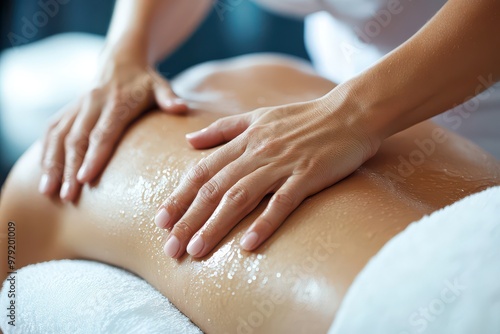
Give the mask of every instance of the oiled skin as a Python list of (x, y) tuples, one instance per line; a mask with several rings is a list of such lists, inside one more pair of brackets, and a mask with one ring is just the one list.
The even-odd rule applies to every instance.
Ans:
[[(189, 147), (184, 138), (185, 133), (200, 129), (219, 117), (260, 107), (307, 100), (321, 96), (333, 87), (332, 83), (315, 75), (297, 61), (256, 56), (195, 67), (174, 81), (174, 87), (195, 109), (186, 117), (152, 112), (139, 119), (127, 132), (102, 176), (94, 185), (85, 187), (76, 205), (64, 205), (57, 199), (50, 200), (38, 193), (40, 147), (37, 143), (18, 161), (3, 190), (0, 206), (2, 233), (6, 232), (8, 220), (16, 223), (16, 267), (51, 259), (87, 258), (126, 268), (144, 278), (166, 296), (206, 333), (321, 333), (327, 330), (344, 295), (355, 276), (372, 256), (391, 238), (413, 221), (470, 194), (500, 183), (499, 163), (468, 141), (446, 132), (444, 142), (436, 143), (434, 150), (409, 172), (398, 174), (401, 157), (407, 160), (420, 149), (415, 140), (430, 140), (437, 126), (429, 122), (423, 123), (388, 139), (375, 157), (348, 178), (308, 199), (292, 214), (273, 236), (254, 253), (243, 252), (238, 244), (243, 232), (263, 209), (265, 202), (235, 227), (210, 255), (199, 261), (184, 255), (179, 261), (164, 256), (162, 248), (168, 232), (155, 227), (153, 220), (157, 207), (175, 187), (187, 169), (213, 150), (197, 151)], [(1, 249), (6, 249), (6, 239), (2, 234)], [(7, 269), (2, 267), (3, 279)]]

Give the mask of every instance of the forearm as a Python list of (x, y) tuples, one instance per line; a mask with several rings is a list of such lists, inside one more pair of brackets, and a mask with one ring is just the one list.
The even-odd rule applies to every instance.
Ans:
[(106, 41), (106, 46), (104, 52), (105, 57), (110, 56), (127, 61), (131, 58), (135, 61), (141, 61), (151, 65), (156, 63), (176, 49), (195, 29), (206, 15), (211, 4), (210, 0), (118, 0)]
[[(453, 0), (448, 2), (437, 15), (413, 37), (370, 69), (344, 84), (344, 92), (353, 98), (361, 118), (373, 132), (383, 139), (421, 121), (441, 113), (467, 100), (498, 80), (500, 76), (500, 19), (500, 2), (496, 0)], [(335, 89), (330, 95), (335, 97)]]

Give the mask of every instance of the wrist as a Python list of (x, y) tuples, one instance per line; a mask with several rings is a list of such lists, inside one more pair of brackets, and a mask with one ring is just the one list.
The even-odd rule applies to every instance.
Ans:
[(100, 54), (99, 65), (96, 80), (99, 83), (107, 82), (109, 79), (114, 77), (116, 73), (120, 73), (124, 70), (128, 71), (132, 71), (135, 69), (141, 69), (145, 70), (154, 66), (148, 61), (148, 58), (143, 46), (139, 43), (134, 43), (131, 39), (123, 43), (118, 42), (112, 43), (107, 42)]
[(380, 76), (372, 71), (368, 71), (338, 86), (330, 92), (329, 98), (338, 98), (337, 96), (341, 95), (345, 101), (345, 109), (351, 113), (352, 122), (357, 124), (366, 131), (370, 137), (382, 141), (407, 127), (402, 123), (405, 123), (403, 118), (411, 108), (409, 101), (398, 98), (401, 94), (401, 86), (397, 84), (393, 84), (388, 80), (384, 81), (384, 84), (378, 84), (381, 80)]
[(347, 82), (339, 85), (331, 91), (319, 99), (320, 106), (331, 113), (333, 122), (341, 121), (343, 127), (348, 129), (356, 137), (357, 137), (365, 150), (366, 154), (365, 160), (371, 158), (378, 150), (382, 142), (385, 138), (383, 129), (378, 125), (371, 122), (372, 114), (360, 100), (360, 97), (351, 82)]
[(112, 43), (107, 41), (100, 55), (100, 63), (106, 65), (113, 64), (134, 65), (136, 64), (142, 66), (153, 66), (154, 64), (148, 60), (147, 48), (143, 42), (130, 39), (119, 41)]

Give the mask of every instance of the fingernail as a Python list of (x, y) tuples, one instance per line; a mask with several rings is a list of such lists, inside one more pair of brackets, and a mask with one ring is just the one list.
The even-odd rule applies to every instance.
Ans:
[(79, 170), (77, 174), (77, 180), (81, 182), (84, 180), (88, 173), (89, 168), (87, 163), (84, 163)]
[(252, 231), (253, 232), (247, 232), (243, 237), (240, 242), (240, 246), (241, 245), (243, 249), (248, 250), (252, 250), (253, 248), (257, 243), (258, 239), (258, 235), (257, 233)]
[(71, 185), (69, 181), (65, 181), (62, 186), (61, 188), (60, 195), (61, 199), (66, 200), (69, 195)]
[(205, 243), (201, 235), (197, 234), (194, 238), (192, 238), (187, 247), (187, 251), (190, 255), (195, 256), (201, 252), (203, 250)]
[(40, 181), (39, 186), (39, 192), (43, 194), (47, 194), (49, 192), (51, 185), (51, 180), (49, 175), (47, 174), (43, 174)]
[(158, 227), (163, 228), (164, 228), (169, 224), (170, 220), (170, 216), (166, 209), (163, 206), (158, 212), (155, 217), (155, 223)]
[(174, 257), (178, 252), (180, 247), (180, 243), (177, 237), (175, 236), (171, 236), (167, 241), (165, 245), (164, 246), (164, 252), (167, 256), (172, 257)]

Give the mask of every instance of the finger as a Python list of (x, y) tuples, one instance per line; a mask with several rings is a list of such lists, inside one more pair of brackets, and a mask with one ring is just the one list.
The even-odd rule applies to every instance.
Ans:
[[(226, 192), (215, 211), (201, 229), (196, 233), (187, 246), (187, 252), (193, 256), (198, 257), (202, 257), (209, 253), (227, 234), (237, 223), (252, 211), (269, 192), (276, 188), (281, 181), (279, 175), (273, 167), (261, 167), (238, 181)], [(261, 181), (266, 180), (266, 182)]]
[(156, 225), (161, 228), (169, 228), (181, 218), (187, 210), (197, 195), (201, 187), (225, 166), (239, 157), (244, 152), (245, 148), (240, 142), (234, 142), (233, 145), (227, 145), (221, 148), (207, 157), (201, 160), (192, 168), (188, 172), (179, 185), (160, 207), (155, 218)]
[(126, 105), (117, 105), (110, 102), (105, 108), (91, 132), (90, 135), (89, 147), (82, 165), (77, 174), (77, 180), (82, 183), (90, 182), (96, 178), (102, 171), (109, 160), (116, 145), (121, 137), (127, 126), (138, 114), (135, 109), (144, 107), (140, 105), (133, 110)]
[[(226, 166), (212, 178), (201, 187), (189, 208), (182, 217), (180, 222), (174, 225), (171, 234), (176, 236), (180, 243), (182, 251), (193, 235), (188, 235), (181, 232), (186, 230), (185, 228), (177, 229), (177, 224), (186, 224), (190, 226), (190, 230), (198, 231), (201, 228), (212, 214), (219, 204), (225, 193), (236, 183), (242, 178), (259, 167), (248, 163), (241, 163), (241, 159), (237, 159)], [(181, 233), (177, 233), (178, 229)]]
[[(77, 103), (72, 103), (68, 104), (62, 108), (57, 112), (49, 118), (47, 127), (43, 136), (42, 150), (41, 161), (43, 168), (43, 161), (45, 160), (45, 156), (48, 149), (50, 136), (51, 132), (58, 126), (60, 122), (64, 119), (68, 120), (66, 116), (69, 114), (72, 116), (76, 116), (76, 112), (80, 109), (80, 101), (75, 102)], [(72, 121), (74, 121), (74, 117)]]
[(247, 231), (240, 241), (242, 248), (249, 251), (256, 249), (262, 243), (269, 238), (272, 234), (308, 195), (307, 190), (308, 180), (302, 179), (292, 176), (280, 188), (272, 197), (263, 213), (259, 216)]
[(57, 126), (61, 120), (63, 115), (58, 115), (58, 117), (52, 117), (49, 121), (46, 129), (43, 136), (42, 149), (41, 159), (40, 162), (43, 168), (43, 162), (45, 159), (45, 155), (48, 148), (49, 142), (49, 138), (50, 134)]
[[(242, 164), (237, 160), (232, 162), (225, 167), (201, 187), (189, 208), (179, 221), (172, 227), (171, 236), (175, 236), (179, 242), (180, 249), (171, 249), (168, 247), (164, 248), (170, 252), (166, 254), (170, 256), (178, 255), (182, 255), (186, 246), (193, 235), (186, 232), (196, 232), (202, 227), (217, 207), (223, 196), (236, 182), (251, 171), (252, 167), (248, 164)], [(188, 225), (188, 228), (181, 225)]]
[(153, 73), (153, 89), (155, 100), (159, 107), (163, 110), (174, 113), (182, 113), (186, 112), (188, 108), (186, 102), (175, 94), (167, 80), (157, 73)]
[(81, 166), (87, 151), (89, 142), (89, 135), (96, 123), (100, 113), (101, 105), (99, 97), (95, 96), (90, 99), (87, 99), (77, 116), (73, 125), (65, 140), (65, 165), (63, 177), (63, 183), (61, 187), (60, 196), (63, 201), (74, 201), (76, 198), (81, 188), (81, 184), (77, 180), (76, 175)]
[(67, 112), (56, 125), (47, 134), (45, 140), (45, 150), (43, 154), (42, 167), (42, 174), (39, 186), (39, 192), (46, 195), (53, 195), (59, 188), (63, 176), (65, 152), (64, 151), (64, 140), (69, 132), (76, 117), (76, 110)]
[(187, 134), (186, 138), (193, 147), (197, 149), (210, 148), (230, 141), (239, 135), (247, 129), (251, 122), (251, 116), (249, 112), (245, 114), (231, 116), (219, 119), (207, 127), (199, 131)]

